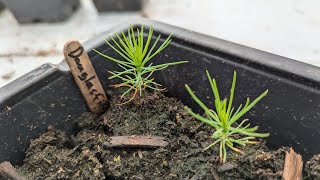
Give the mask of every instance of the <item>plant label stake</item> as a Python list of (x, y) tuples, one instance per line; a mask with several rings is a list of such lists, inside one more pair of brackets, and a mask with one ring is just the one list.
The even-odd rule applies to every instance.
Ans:
[(302, 156), (298, 154), (291, 148), (290, 148), (289, 152), (286, 152), (284, 167), (282, 178), (284, 180), (301, 180), (304, 178), (302, 177), (303, 165)]
[(17, 180), (26, 180), (26, 178), (19, 174), (16, 170), (11, 164), (10, 162), (6, 161), (0, 164), (0, 179), (3, 180), (1, 179)]
[(70, 41), (65, 44), (64, 49), (64, 55), (67, 62), (70, 68), (70, 70), (75, 80), (83, 95), (90, 110), (94, 113), (99, 113), (102, 109), (103, 106), (107, 100), (107, 97), (103, 88), (93, 67), (88, 55), (85, 51), (82, 45), (77, 41)]

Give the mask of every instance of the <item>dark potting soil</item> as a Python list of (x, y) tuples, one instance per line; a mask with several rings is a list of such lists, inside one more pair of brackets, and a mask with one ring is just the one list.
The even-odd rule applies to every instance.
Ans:
[[(37, 139), (33, 140), (27, 151), (25, 160), (19, 171), (31, 179), (149, 179), (217, 179), (281, 179), (286, 148), (281, 148), (275, 151), (271, 151), (263, 144), (244, 147), (245, 155), (241, 155), (229, 150), (226, 164), (220, 165), (218, 158), (218, 147), (209, 150), (203, 151), (213, 140), (209, 138), (213, 130), (196, 120), (183, 109), (184, 105), (180, 101), (157, 92), (147, 92), (143, 97), (139, 97), (127, 104), (119, 106), (111, 106), (102, 116), (96, 116), (88, 112), (77, 120), (77, 133), (72, 136), (67, 136), (65, 132), (49, 127), (47, 132), (43, 134)], [(103, 146), (110, 136), (119, 136), (121, 135), (155, 135), (164, 137), (169, 145), (163, 148), (150, 149), (136, 148), (116, 148), (108, 149)], [(111, 104), (119, 103), (120, 93), (113, 92)], [(314, 170), (316, 165), (310, 165)], [(319, 161), (319, 157), (313, 161)]]
[(305, 179), (312, 180), (320, 180), (320, 154), (318, 155), (316, 155), (311, 158), (307, 163), (306, 161), (305, 168)]

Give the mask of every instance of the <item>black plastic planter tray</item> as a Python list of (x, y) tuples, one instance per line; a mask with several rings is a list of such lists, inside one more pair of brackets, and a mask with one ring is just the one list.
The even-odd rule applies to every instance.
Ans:
[(141, 10), (143, 6), (144, 0), (93, 0), (93, 2), (99, 12), (116, 11), (137, 11)]
[(45, 22), (57, 22), (62, 21), (66, 19), (71, 16), (80, 4), (79, 0), (22, 0), (24, 1), (18, 0), (2, 0), (7, 7), (12, 13), (15, 17), (19, 23)]
[(1, 0), (0, 3), (0, 14), (4, 8), (5, 10), (5, 6), (3, 2)]
[[(188, 64), (174, 66), (163, 71), (155, 74), (156, 80), (168, 89), (168, 95), (176, 97), (192, 108), (197, 109), (198, 107), (191, 99), (184, 87), (187, 82), (204, 102), (212, 104), (213, 98), (204, 70), (208, 69), (217, 80), (223, 95), (227, 96), (230, 87), (233, 71), (237, 71), (238, 77), (236, 92), (235, 105), (244, 102), (247, 96), (254, 98), (266, 89), (269, 89), (269, 94), (247, 115), (254, 124), (259, 124), (262, 132), (270, 131), (271, 135), (268, 139), (268, 145), (273, 148), (281, 146), (293, 146), (295, 150), (302, 154), (304, 158), (308, 158), (314, 154), (320, 153), (320, 68), (293, 60), (246, 47), (162, 23), (146, 20), (138, 20), (129, 22), (135, 26), (142, 24), (153, 25), (155, 32), (154, 36), (160, 33), (165, 37), (171, 33), (174, 33), (173, 43), (163, 52), (155, 58), (155, 62), (166, 62), (180, 60), (189, 60)], [(36, 138), (47, 129), (49, 124), (73, 133), (73, 120), (88, 110), (78, 88), (72, 78), (66, 63), (57, 65), (46, 64), (23, 76), (15, 81), (0, 89), (0, 161), (8, 160), (15, 164), (21, 163), (24, 157), (24, 153), (31, 139)], [(107, 54), (112, 53), (111, 49), (105, 45), (104, 38), (108, 39), (107, 33), (114, 32), (120, 32), (128, 28), (129, 23), (110, 30), (95, 38), (84, 43), (97, 73), (105, 88), (114, 83), (107, 79), (107, 71), (117, 68), (115, 64), (103, 58), (92, 51), (93, 47)]]

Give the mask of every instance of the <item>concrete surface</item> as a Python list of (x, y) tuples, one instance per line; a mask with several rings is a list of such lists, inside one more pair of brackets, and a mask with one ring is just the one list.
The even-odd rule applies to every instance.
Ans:
[(320, 1), (316, 0), (301, 1), (297, 0), (262, 0), (258, 1), (244, 0), (201, 0), (197, 1), (193, 0), (149, 0), (142, 13), (98, 13), (93, 4), (90, 0), (81, 0), (81, 8), (69, 19), (63, 23), (23, 25), (19, 25), (7, 9), (0, 14), (0, 87), (5, 84), (37, 67), (46, 62), (59, 63), (63, 58), (62, 49), (65, 42), (71, 39), (77, 39), (82, 42), (121, 22), (144, 15), (150, 18), (227, 40), (248, 46), (315, 65), (320, 67), (320, 11), (318, 10), (320, 6)]

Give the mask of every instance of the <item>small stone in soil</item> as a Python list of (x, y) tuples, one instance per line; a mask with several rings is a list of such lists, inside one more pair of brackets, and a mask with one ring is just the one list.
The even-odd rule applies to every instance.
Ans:
[(221, 173), (231, 170), (235, 168), (237, 168), (237, 164), (230, 162), (226, 162), (228, 163), (225, 163), (218, 167), (217, 171), (220, 173)]

